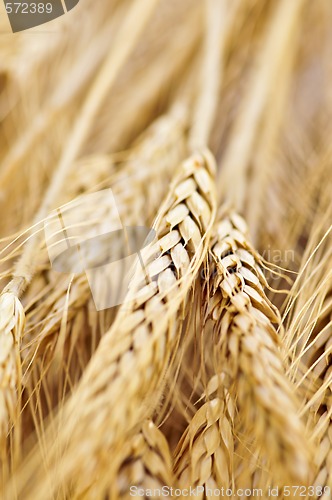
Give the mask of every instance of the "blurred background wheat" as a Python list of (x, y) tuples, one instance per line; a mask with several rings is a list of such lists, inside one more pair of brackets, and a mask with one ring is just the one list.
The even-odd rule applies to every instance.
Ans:
[[(98, 2), (81, 0), (74, 10), (42, 27), (14, 34), (5, 32), (6, 19), (0, 20), (0, 435), (1, 499), (126, 499), (136, 494), (150, 499), (168, 495), (163, 487), (178, 489), (178, 497), (199, 486), (198, 498), (224, 498), (221, 488), (232, 489), (233, 498), (269, 498), (269, 488), (279, 487), (279, 497), (329, 498), (332, 485), (332, 225), (332, 152), (330, 142), (332, 112), (332, 4), (330, 0), (111, 0)], [(129, 289), (126, 304), (97, 311), (86, 275), (60, 273), (50, 265), (43, 225), (50, 212), (84, 195), (109, 188), (116, 194), (118, 212), (125, 225), (154, 227), (156, 238), (145, 259), (150, 282), (137, 281), (134, 300)], [(100, 204), (92, 215), (96, 221), (103, 219), (105, 207)]]

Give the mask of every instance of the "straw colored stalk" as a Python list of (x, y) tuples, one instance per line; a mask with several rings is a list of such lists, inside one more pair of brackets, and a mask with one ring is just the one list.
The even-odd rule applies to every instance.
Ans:
[[(109, 46), (110, 28), (109, 26), (102, 30), (102, 31), (87, 50), (82, 50), (80, 55), (71, 68), (68, 74), (64, 74), (62, 79), (51, 95), (47, 104), (33, 117), (29, 125), (13, 144), (7, 155), (3, 160), (0, 175), (1, 187), (6, 186), (13, 175), (26, 159), (29, 153), (47, 133), (52, 125), (66, 107), (69, 107), (85, 86), (100, 63), (106, 52)], [(4, 196), (8, 195), (8, 188), (3, 194)]]
[(240, 418), (244, 421), (248, 435), (254, 435), (258, 445), (270, 460), (275, 478), (286, 484), (293, 482), (300, 484), (308, 480), (310, 467), (310, 455), (303, 439), (305, 429), (297, 412), (297, 405), (293, 387), (285, 375), (279, 348), (279, 339), (274, 325), (279, 323), (278, 313), (267, 297), (264, 290), (266, 283), (262, 270), (260, 257), (249, 244), (246, 224), (240, 216), (234, 213), (225, 213), (217, 226), (211, 249), (211, 254), (215, 275), (212, 280), (209, 292), (211, 296), (207, 313), (215, 323), (214, 332), (216, 345), (214, 362), (225, 375), (225, 383), (232, 397), (236, 399)]
[[(179, 487), (183, 489), (202, 487), (213, 490), (229, 487), (232, 476), (233, 452), (233, 433), (234, 405), (222, 383), (222, 376), (216, 374), (208, 383), (204, 398), (206, 402), (196, 412), (180, 440), (176, 451), (175, 470)], [(205, 498), (203, 490), (199, 498)], [(214, 394), (213, 400), (209, 398)]]
[[(232, 133), (222, 160), (223, 167), (220, 171), (218, 182), (219, 189), (238, 211), (243, 211), (245, 202), (247, 187), (247, 174), (261, 128), (263, 119), (269, 109), (269, 99), (273, 98), (275, 83), (281, 74), (288, 79), (287, 74), (291, 67), (290, 63), (296, 49), (296, 41), (297, 27), (301, 19), (301, 10), (303, 6), (304, 0), (296, 0), (292, 2), (282, 0), (273, 6), (274, 10), (267, 25), (261, 45), (262, 49), (259, 53), (255, 64), (256, 68), (247, 86), (247, 90), (234, 124)], [(274, 141), (279, 124), (279, 115), (275, 123), (269, 126), (268, 132), (263, 132), (269, 144)], [(278, 104), (282, 99), (285, 82), (282, 82)], [(259, 174), (259, 181), (264, 183), (264, 175)], [(238, 182), (234, 183), (234, 178), (238, 178)]]
[[(90, 88), (80, 112), (76, 118), (72, 133), (68, 136), (68, 141), (62, 153), (60, 160), (48, 189), (35, 218), (37, 224), (44, 218), (55, 203), (63, 188), (68, 172), (89, 134), (95, 118), (101, 106), (132, 50), (141, 33), (149, 19), (158, 0), (136, 0), (131, 7), (129, 14), (125, 19), (118, 33), (113, 47), (107, 58), (105, 59)], [(39, 243), (39, 238), (35, 235), (27, 244), (21, 257), (17, 263), (12, 281), (9, 285), (9, 289), (19, 296), (24, 292), (26, 286), (30, 283), (34, 273), (35, 255), (36, 247)], [(137, 16), (139, 12), (143, 16)]]
[[(176, 80), (179, 76), (180, 68), (186, 67), (188, 60), (199, 37), (199, 30), (194, 30), (193, 26), (197, 25), (199, 9), (195, 8), (189, 17), (189, 22), (184, 24), (173, 36), (171, 45), (165, 47), (165, 55), (149, 62), (142, 72), (135, 67), (135, 58), (127, 66), (125, 74), (128, 82), (135, 78), (134, 93), (122, 80), (116, 83), (114, 93), (104, 107), (103, 112), (98, 115), (98, 121), (95, 125), (94, 138), (94, 150), (105, 150), (105, 144), (108, 151), (116, 151), (128, 146), (129, 131), (141, 130), (141, 122), (148, 124), (152, 113), (148, 113), (147, 106), (155, 111), (156, 102), (162, 98), (162, 92), (168, 91), (170, 80)], [(61, 117), (64, 110), (73, 109), (77, 103), (77, 98), (90, 80), (91, 76), (98, 66), (109, 48), (109, 42), (114, 30), (120, 23), (127, 10), (127, 6), (122, 6), (111, 16), (110, 21), (100, 30), (95, 38), (91, 42), (91, 35), (88, 49), (83, 48), (68, 72), (62, 72), (62, 77), (57, 85), (48, 94), (47, 99), (42, 108), (37, 110), (33, 117), (29, 116), (30, 123), (14, 143), (4, 159), (0, 173), (0, 183), (3, 188), (7, 184), (3, 197), (9, 202), (10, 184), (11, 177), (23, 163), (27, 161), (27, 157), (33, 149), (42, 139), (47, 137), (48, 132)], [(165, 65), (164, 57), (172, 63)]]
[[(202, 2), (194, 0), (182, 21), (172, 25), (171, 34), (168, 41), (148, 64), (144, 63), (140, 70), (126, 78), (122, 77), (117, 89), (116, 98), (109, 100), (97, 118), (95, 126), (96, 130), (92, 138), (93, 143), (87, 145), (89, 149), (93, 148), (97, 150), (104, 149), (106, 144), (109, 151), (117, 151), (128, 147), (130, 143), (143, 129), (149, 125), (155, 116), (157, 110), (163, 110), (165, 105), (172, 99), (172, 103), (179, 98), (185, 100), (191, 99), (194, 88), (192, 79), (194, 74), (193, 66), (197, 60), (197, 54), (202, 32), (201, 26)], [(135, 86), (122, 87), (126, 85), (127, 79), (130, 81), (135, 80)]]
[[(213, 180), (215, 169), (214, 159), (208, 151), (193, 155), (181, 164), (170, 187), (169, 193), (158, 214), (155, 225), (157, 239), (153, 246), (144, 250), (144, 264), (151, 281), (147, 284), (143, 278), (129, 290), (128, 300), (122, 305), (113, 326), (103, 337), (83, 376), (80, 384), (60, 415), (61, 421), (56, 452), (51, 445), (46, 451), (52, 483), (41, 479), (36, 490), (34, 485), (30, 485), (28, 498), (43, 498), (50, 487), (53, 492), (62, 484), (66, 485), (70, 479), (90, 470), (94, 461), (103, 450), (112, 449), (115, 459), (109, 470), (110, 478), (116, 462), (117, 451), (137, 424), (151, 413), (158, 403), (163, 387), (162, 382), (180, 339), (179, 334), (181, 323), (178, 313), (196, 276), (202, 261), (206, 256), (210, 231), (215, 217), (215, 196)], [(36, 461), (31, 463), (37, 465), (36, 475), (41, 470), (37, 452)], [(133, 291), (139, 294), (131, 300)], [(78, 463), (76, 459), (78, 455), (82, 458)], [(59, 452), (62, 457), (58, 464)]]

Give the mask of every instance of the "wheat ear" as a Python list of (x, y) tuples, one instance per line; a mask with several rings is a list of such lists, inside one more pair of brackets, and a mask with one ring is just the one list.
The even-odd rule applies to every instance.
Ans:
[(211, 256), (215, 266), (215, 276), (211, 283), (208, 315), (215, 321), (216, 353), (216, 363), (226, 375), (225, 382), (232, 396), (236, 399), (240, 416), (251, 433), (256, 436), (257, 441), (271, 461), (275, 477), (282, 481), (306, 482), (309, 476), (310, 466), (310, 456), (306, 445), (303, 440), (305, 429), (298, 415), (294, 390), (285, 374), (278, 346), (279, 340), (274, 324), (279, 323), (279, 315), (268, 299), (264, 290), (266, 283), (261, 266), (261, 260), (248, 241), (247, 227), (242, 218), (233, 212), (223, 216), (216, 229), (216, 233), (211, 248)]
[[(331, 282), (332, 274), (331, 267), (332, 257), (331, 242), (332, 230), (331, 221), (330, 182), (328, 177), (319, 195), (320, 204), (316, 207), (316, 213), (311, 222), (311, 228), (297, 277), (292, 287), (289, 300), (285, 307), (285, 317), (284, 321), (286, 329), (283, 341), (284, 355), (291, 361), (288, 370), (289, 376), (294, 382), (303, 402), (301, 413), (305, 419), (308, 427), (311, 431), (309, 441), (316, 447), (314, 461), (312, 468), (312, 485), (332, 488), (332, 462), (331, 451), (332, 421), (331, 417), (332, 385), (332, 293)], [(311, 192), (307, 199), (316, 199), (316, 195)], [(323, 165), (322, 174), (327, 167)]]
[(164, 486), (170, 487), (174, 486), (174, 479), (172, 462), (172, 458), (167, 441), (164, 435), (155, 425), (152, 421), (146, 421), (142, 426), (141, 431), (131, 439), (127, 455), (123, 460), (117, 476), (117, 480), (118, 498), (124, 499), (128, 499), (133, 495), (130, 495), (130, 487), (133, 485), (145, 489), (160, 489)]
[[(59, 435), (59, 444), (64, 454), (52, 482), (52, 489), (68, 481), (74, 470), (88, 468), (92, 457), (106, 447), (115, 450), (122, 445), (131, 431), (155, 406), (160, 396), (163, 377), (179, 341), (177, 315), (196, 276), (202, 262), (207, 254), (209, 234), (215, 217), (215, 196), (213, 178), (215, 171), (215, 161), (210, 152), (205, 151), (193, 155), (181, 164), (170, 187), (169, 193), (157, 217), (155, 225), (157, 240), (144, 255), (144, 264), (151, 281), (147, 284), (144, 279), (135, 284), (136, 299), (128, 301), (122, 306), (112, 327), (103, 337), (83, 376), (80, 384), (64, 409), (62, 430)], [(38, 488), (38, 499), (51, 486), (42, 481)], [(78, 464), (76, 458), (80, 448), (83, 452), (84, 460)], [(50, 453), (54, 461), (59, 456)], [(37, 493), (30, 490), (30, 497)], [(132, 293), (130, 289), (129, 300)]]
[[(72, 498), (83, 498), (87, 500), (99, 498), (106, 498), (128, 500), (134, 496), (137, 491), (149, 490), (161, 492), (163, 487), (174, 488), (175, 482), (173, 470), (173, 460), (166, 437), (160, 429), (150, 420), (145, 420), (139, 427), (120, 452), (121, 456), (115, 478), (109, 474), (109, 454), (106, 455), (95, 463), (98, 475), (98, 479), (91, 484), (90, 475), (80, 482), (78, 486), (79, 490), (72, 493)], [(156, 495), (150, 495), (151, 498), (161, 498), (156, 492)]]

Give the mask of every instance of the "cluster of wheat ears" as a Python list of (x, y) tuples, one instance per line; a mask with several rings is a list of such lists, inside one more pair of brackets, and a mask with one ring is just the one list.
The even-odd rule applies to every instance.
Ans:
[[(289, 495), (284, 487), (296, 486), (290, 497), (328, 498), (332, 480), (332, 152), (330, 141), (332, 110), (332, 2), (327, 0), (83, 0), (68, 14), (45, 26), (13, 35), (0, 32), (0, 486), (2, 499), (125, 499), (137, 492), (149, 499), (174, 488), (179, 498), (200, 485), (196, 498), (222, 498), (227, 488), (237, 498), (269, 497), (269, 489), (278, 487), (279, 499)], [(118, 213), (126, 226), (145, 226), (154, 228), (153, 251), (144, 250), (150, 280), (137, 280), (123, 304), (98, 311), (85, 273), (61, 273), (51, 267), (43, 225), (50, 212), (84, 195), (109, 189), (116, 195)], [(108, 208), (101, 203), (93, 209), (93, 220), (102, 220)]]

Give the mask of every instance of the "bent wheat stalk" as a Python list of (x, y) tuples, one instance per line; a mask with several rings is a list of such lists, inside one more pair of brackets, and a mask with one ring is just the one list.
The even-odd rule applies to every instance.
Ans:
[(286, 484), (293, 481), (297, 484), (308, 481), (310, 469), (310, 454), (303, 440), (305, 429), (298, 414), (294, 390), (285, 374), (278, 346), (279, 342), (274, 324), (279, 324), (279, 314), (267, 297), (264, 290), (266, 283), (262, 270), (260, 257), (253, 249), (248, 241), (247, 228), (242, 218), (234, 213), (226, 213), (217, 226), (211, 249), (211, 254), (215, 275), (211, 282), (209, 291), (210, 297), (207, 314), (215, 323), (214, 330), (216, 345), (215, 354), (215, 363), (225, 373), (225, 383), (232, 396), (237, 402), (239, 413), (247, 428), (247, 433), (254, 435), (258, 444), (270, 460), (274, 476)]
[[(28, 403), (24, 414), (26, 416), (40, 407), (40, 390), (45, 393), (36, 371), (43, 374), (44, 379), (49, 372), (47, 390), (59, 388), (59, 394), (54, 396), (53, 407), (65, 396), (60, 374), (69, 372), (75, 362), (72, 353), (75, 345), (82, 341), (83, 331), (77, 336), (76, 318), (88, 308), (96, 313), (88, 283), (84, 275), (75, 276), (68, 294), (68, 304), (66, 299), (69, 277), (58, 274), (49, 270), (46, 275), (48, 282), (39, 283), (40, 275), (36, 275), (23, 300), (31, 304), (27, 306), (27, 322), (21, 350), (23, 374), (23, 385)], [(122, 224), (126, 226), (141, 224), (149, 225), (160, 204), (160, 200), (165, 194), (165, 182), (185, 155), (185, 146), (184, 142), (187, 117), (185, 108), (175, 105), (169, 112), (155, 120), (129, 152), (121, 168), (104, 180), (104, 185), (112, 187)], [(99, 172), (92, 158), (91, 168), (70, 186), (84, 187), (84, 179), (92, 188), (94, 176)], [(74, 383), (68, 384), (73, 387), (78, 379), (78, 374), (86, 365), (97, 345), (96, 341), (91, 352), (81, 357), (81, 366)], [(116, 310), (112, 309), (102, 333), (107, 331), (116, 314)], [(34, 425), (43, 426), (43, 413), (41, 410), (36, 416)], [(102, 220), (103, 206), (99, 206), (94, 214), (97, 220)], [(49, 370), (51, 366), (55, 369), (56, 376), (51, 376)], [(133, 189), (142, 196), (132, 197)], [(86, 165), (90, 165), (90, 161), (85, 161)]]
[[(58, 440), (57, 451), (51, 447), (47, 451), (51, 474), (51, 483), (41, 478), (37, 492), (31, 484), (26, 498), (43, 498), (50, 488), (55, 492), (60, 485), (67, 485), (74, 472), (80, 474), (89, 469), (91, 462), (105, 447), (112, 448), (114, 456), (132, 430), (155, 406), (162, 387), (161, 383), (179, 341), (179, 327), (176, 319), (178, 311), (183, 303), (207, 252), (209, 236), (215, 215), (215, 196), (213, 178), (215, 170), (215, 160), (207, 150), (193, 155), (181, 165), (171, 185), (169, 193), (157, 217), (155, 225), (157, 240), (144, 254), (144, 266), (150, 281), (146, 283), (145, 279), (140, 279), (141, 274), (139, 265), (139, 278), (128, 292), (128, 300), (123, 304), (111, 329), (104, 335), (82, 378), (81, 383), (64, 408), (64, 412), (60, 417), (62, 422)], [(78, 463), (75, 458), (82, 451), (83, 460)], [(116, 465), (115, 461), (110, 466), (109, 475)], [(59, 457), (59, 452), (63, 455), (60, 463), (55, 463)], [(34, 471), (38, 474), (40, 463)], [(35, 464), (39, 464), (38, 453)]]

